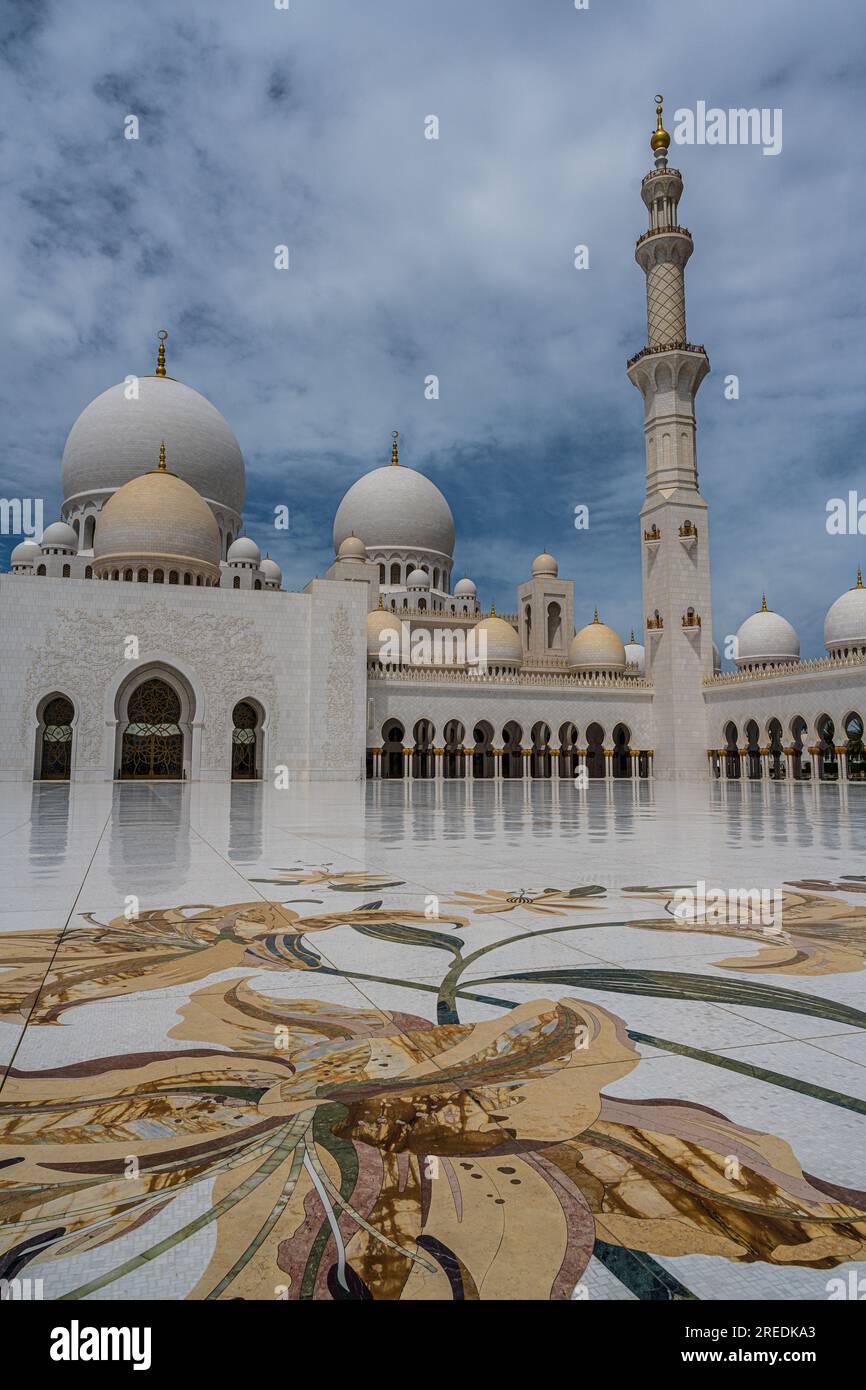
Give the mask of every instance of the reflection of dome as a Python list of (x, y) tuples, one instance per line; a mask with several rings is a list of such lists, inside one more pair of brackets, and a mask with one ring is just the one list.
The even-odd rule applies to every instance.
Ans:
[(431, 580), (429, 574), (422, 569), (413, 569), (407, 577), (406, 584), (408, 588), (416, 588), (429, 589), (431, 585)]
[(643, 677), (645, 673), (645, 647), (635, 640), (634, 632), (632, 629), (630, 641), (624, 647), (625, 658), (627, 665), (636, 668), (635, 674)]
[(625, 647), (617, 634), (604, 623), (599, 622), (597, 609), (593, 622), (582, 628), (571, 641), (568, 657), (569, 666), (576, 671), (624, 671), (626, 663)]
[(370, 611), (367, 618), (367, 657), (378, 661), (382, 658), (383, 646), (389, 642), (392, 651), (399, 651), (400, 631), (399, 619), (393, 613), (383, 609)]
[(521, 642), (518, 633), (508, 622), (493, 613), (475, 625), (472, 629), (474, 648), (478, 663), (482, 666), (520, 668), (523, 658)]
[(862, 584), (862, 571), (858, 570), (856, 586), (842, 594), (831, 606), (825, 618), (824, 629), (825, 646), (829, 652), (843, 655), (852, 651), (862, 651), (866, 646), (866, 589)]
[(220, 539), (217, 524), (210, 507), (194, 488), (165, 469), (163, 452), (160, 467), (132, 480), (119, 489), (106, 501), (97, 518), (94, 542), (94, 572), (98, 574), (127, 563), (152, 562), (160, 566), (191, 566), (193, 571), (214, 582), (219, 580)]
[(362, 540), (368, 550), (416, 550), (433, 552), (440, 556), (451, 558), (455, 541), (454, 522), (449, 505), (439, 489), (424, 475), (398, 464), (374, 469), (356, 481), (342, 499), (334, 521), (333, 536), (335, 551), (352, 532)]
[(766, 597), (762, 597), (762, 609), (746, 619), (737, 632), (735, 661), (739, 668), (756, 665), (781, 664), (799, 661), (800, 651), (799, 637), (790, 623), (778, 614), (766, 608)]
[(26, 538), (13, 548), (10, 558), (10, 565), (13, 570), (17, 568), (31, 568), (35, 562), (42, 554), (41, 547), (32, 538)]
[(282, 572), (280, 566), (266, 554), (259, 567), (267, 587), (279, 588), (282, 581)]
[(531, 568), (532, 577), (557, 577), (558, 573), (558, 567), (557, 562), (553, 556), (544, 551), (533, 560)]
[(475, 598), (477, 592), (475, 584), (471, 579), (465, 577), (460, 579), (454, 587), (453, 593), (455, 597), (462, 598)]
[(229, 564), (240, 563), (258, 566), (261, 556), (259, 547), (251, 537), (242, 536), (233, 542), (227, 553), (227, 560)]
[(112, 491), (152, 469), (160, 442), (165, 439), (176, 474), (207, 499), (240, 514), (243, 505), (245, 478), (243, 458), (234, 434), (219, 411), (197, 391), (169, 377), (141, 376), (138, 381), (138, 399), (127, 399), (128, 386), (123, 382), (102, 393), (85, 408), (71, 428), (62, 457), (62, 484), (66, 503), (80, 494), (91, 495)]
[(366, 548), (363, 542), (353, 533), (344, 540), (343, 540), (339, 547), (337, 554), (337, 558), (341, 560), (366, 560)]
[(73, 528), (64, 522), (58, 521), (48, 526), (44, 531), (41, 538), (40, 544), (43, 551), (55, 549), (60, 549), (77, 552), (78, 546), (78, 538)]

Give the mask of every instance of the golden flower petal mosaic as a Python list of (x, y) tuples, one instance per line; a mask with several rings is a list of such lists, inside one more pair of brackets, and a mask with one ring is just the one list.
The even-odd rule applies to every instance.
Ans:
[[(163, 1259), (190, 1262), (187, 1296), (194, 1299), (459, 1300), (570, 1299), (595, 1253), (641, 1298), (693, 1296), (660, 1261), (697, 1253), (733, 1262), (826, 1269), (866, 1257), (866, 1193), (805, 1173), (788, 1143), (690, 1099), (627, 1099), (616, 1088), (641, 1065), (640, 1040), (619, 1014), (579, 996), (579, 988), (681, 999), (729, 1000), (733, 982), (684, 972), (543, 965), (545, 939), (573, 929), (561, 922), (467, 948), (472, 921), (368, 904), (345, 911), (304, 916), (280, 903), (252, 902), (161, 909), (56, 933), (0, 935), (0, 1013), (33, 1029), (62, 1026), (71, 1007), (182, 984), (198, 986), (178, 1001), (174, 1025), (146, 1051), (122, 1051), (39, 1069), (14, 1060), (0, 1095), (0, 1277), (63, 1270), (51, 1298), (98, 1297), (128, 1276)], [(860, 970), (863, 954), (842, 955), (840, 942), (859, 941), (860, 918), (847, 902), (792, 892), (786, 931), (824, 942), (812, 960)], [(389, 942), (403, 995), (419, 999), (418, 1012), (330, 1002), (306, 990), (318, 978), (382, 981), (365, 973), (365, 940)], [(866, 1028), (866, 1015), (830, 1000), (741, 980), (738, 998), (757, 1008), (796, 1010)], [(332, 966), (305, 944), (304, 935), (348, 927), (359, 948), (351, 971)], [(542, 968), (488, 974), (498, 949), (522, 938)], [(421, 946), (446, 953), (440, 985), (412, 978), (413, 953)], [(778, 1075), (773, 1082), (863, 1115), (866, 1103)], [(508, 998), (509, 982), (526, 979), (565, 987), (560, 997)], [(467, 999), (481, 1000), (496, 1016), (469, 1023), (459, 1017)], [(485, 894), (470, 914), (512, 910), (500, 907)], [(203, 1231), (212, 1232), (203, 1256), (186, 1254)], [(736, 1067), (730, 1059), (702, 1050), (707, 1066)], [(544, 909), (559, 918), (564, 889)], [(197, 1191), (207, 1195), (192, 1206), (179, 1200)], [(464, 910), (475, 895), (454, 895)]]

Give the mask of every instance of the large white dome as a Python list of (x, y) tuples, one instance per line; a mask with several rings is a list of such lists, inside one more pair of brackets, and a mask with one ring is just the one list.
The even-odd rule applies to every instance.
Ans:
[(800, 645), (796, 631), (789, 622), (780, 615), (766, 608), (766, 598), (762, 602), (762, 609), (745, 620), (737, 632), (735, 660), (738, 668), (769, 664), (785, 664), (799, 661)]
[(152, 469), (161, 440), (165, 440), (173, 471), (209, 501), (240, 514), (243, 506), (245, 483), (244, 462), (238, 442), (223, 416), (203, 395), (171, 377), (144, 376), (138, 377), (138, 399), (127, 399), (128, 386), (123, 382), (106, 390), (86, 407), (70, 429), (62, 457), (62, 483), (65, 502), (79, 496), (110, 492)]
[(854, 588), (844, 593), (832, 604), (826, 616), (824, 626), (824, 639), (827, 650), (832, 653), (843, 653), (862, 650), (866, 645), (866, 589), (863, 585), (861, 573), (858, 569), (857, 583)]
[(452, 557), (455, 540), (453, 516), (445, 497), (429, 479), (415, 470), (397, 464), (377, 468), (356, 481), (345, 495), (336, 513), (333, 531), (334, 548), (337, 552), (344, 540), (353, 533), (363, 541), (368, 551), (381, 550), (406, 550), (431, 552), (447, 558)]

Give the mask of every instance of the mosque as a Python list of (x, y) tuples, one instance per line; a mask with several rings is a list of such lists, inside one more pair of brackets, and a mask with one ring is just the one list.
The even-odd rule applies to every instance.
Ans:
[(72, 426), (62, 456), (62, 518), (15, 547), (0, 586), (4, 674), (0, 720), (0, 777), (6, 780), (269, 779), (298, 780), (568, 778), (865, 780), (863, 717), (866, 706), (866, 591), (860, 578), (828, 608), (824, 629), (827, 657), (801, 662), (796, 629), (763, 601), (736, 634), (736, 672), (723, 674), (713, 641), (708, 508), (697, 483), (695, 397), (709, 366), (705, 348), (687, 341), (683, 276), (694, 242), (677, 218), (684, 180), (667, 158), (670, 141), (658, 105), (653, 167), (641, 183), (649, 227), (637, 241), (636, 258), (646, 277), (648, 339), (626, 368), (643, 401), (647, 488), (638, 533), (642, 557), (642, 640), (623, 641), (598, 615), (575, 631), (575, 615), (587, 606), (549, 553), (539, 555), (516, 590), (513, 613), (482, 613), (471, 578), (454, 578), (455, 526), (447, 500), (429, 479), (399, 460), (396, 434), (390, 462), (363, 475), (344, 496), (333, 524), (334, 562), (299, 593), (284, 590), (280, 568), (243, 529), (245, 461), (233, 431), (212, 403), (168, 374), (163, 332), (153, 374), (128, 378), (91, 401)]

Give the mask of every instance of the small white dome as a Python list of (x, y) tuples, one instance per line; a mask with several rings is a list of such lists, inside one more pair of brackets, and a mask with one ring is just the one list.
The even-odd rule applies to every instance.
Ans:
[(521, 667), (523, 658), (522, 647), (519, 635), (512, 625), (493, 613), (475, 625), (472, 629), (474, 636), (474, 649), (480, 662), (485, 663), (488, 668), (492, 666)]
[(227, 552), (227, 560), (228, 564), (243, 562), (258, 566), (261, 558), (260, 548), (252, 538), (245, 536), (241, 536), (234, 541)]
[(626, 663), (626, 654), (624, 645), (616, 632), (600, 621), (596, 610), (593, 622), (582, 628), (573, 638), (569, 648), (568, 661), (570, 668), (579, 671), (624, 671)]
[(475, 598), (477, 593), (476, 586), (471, 579), (464, 577), (459, 580), (454, 587), (453, 593), (455, 597), (462, 598)]
[(57, 521), (46, 528), (42, 535), (40, 544), (43, 549), (60, 548), (77, 552), (78, 546), (78, 538), (72, 527), (65, 522)]
[(430, 574), (419, 568), (411, 571), (408, 576), (406, 582), (409, 589), (414, 588), (429, 589), (431, 586)]
[(30, 538), (26, 538), (13, 548), (10, 558), (11, 567), (32, 566), (36, 559), (42, 555), (40, 545)]
[(780, 615), (768, 609), (764, 596), (761, 610), (747, 618), (737, 631), (735, 663), (740, 669), (754, 665), (785, 664), (798, 661), (800, 653), (799, 639), (792, 625)]
[(624, 647), (625, 657), (627, 666), (636, 667), (636, 674), (642, 677), (645, 675), (645, 647), (635, 640), (634, 632), (632, 629), (630, 640)]
[(282, 571), (279, 567), (276, 560), (271, 560), (270, 555), (265, 555), (264, 559), (259, 568), (266, 584), (275, 584), (278, 588), (282, 583)]
[(860, 649), (866, 646), (866, 589), (863, 585), (861, 573), (859, 569), (855, 587), (845, 592), (832, 604), (826, 616), (824, 626), (824, 639), (827, 650), (832, 653), (844, 652), (845, 650)]
[(266, 582), (270, 584), (280, 585), (282, 580), (282, 572), (280, 566), (266, 554), (264, 559), (260, 562), (260, 570)]
[(341, 560), (367, 560), (367, 551), (363, 541), (353, 533), (342, 541), (337, 552), (337, 558)]
[(367, 649), (368, 659), (381, 660), (385, 644), (390, 644), (391, 652), (385, 655), (393, 662), (393, 651), (398, 651), (401, 634), (400, 620), (396, 614), (384, 609), (376, 609), (369, 613), (367, 619)]
[(533, 577), (557, 577), (558, 573), (558, 564), (554, 557), (544, 550), (532, 561), (531, 572)]

